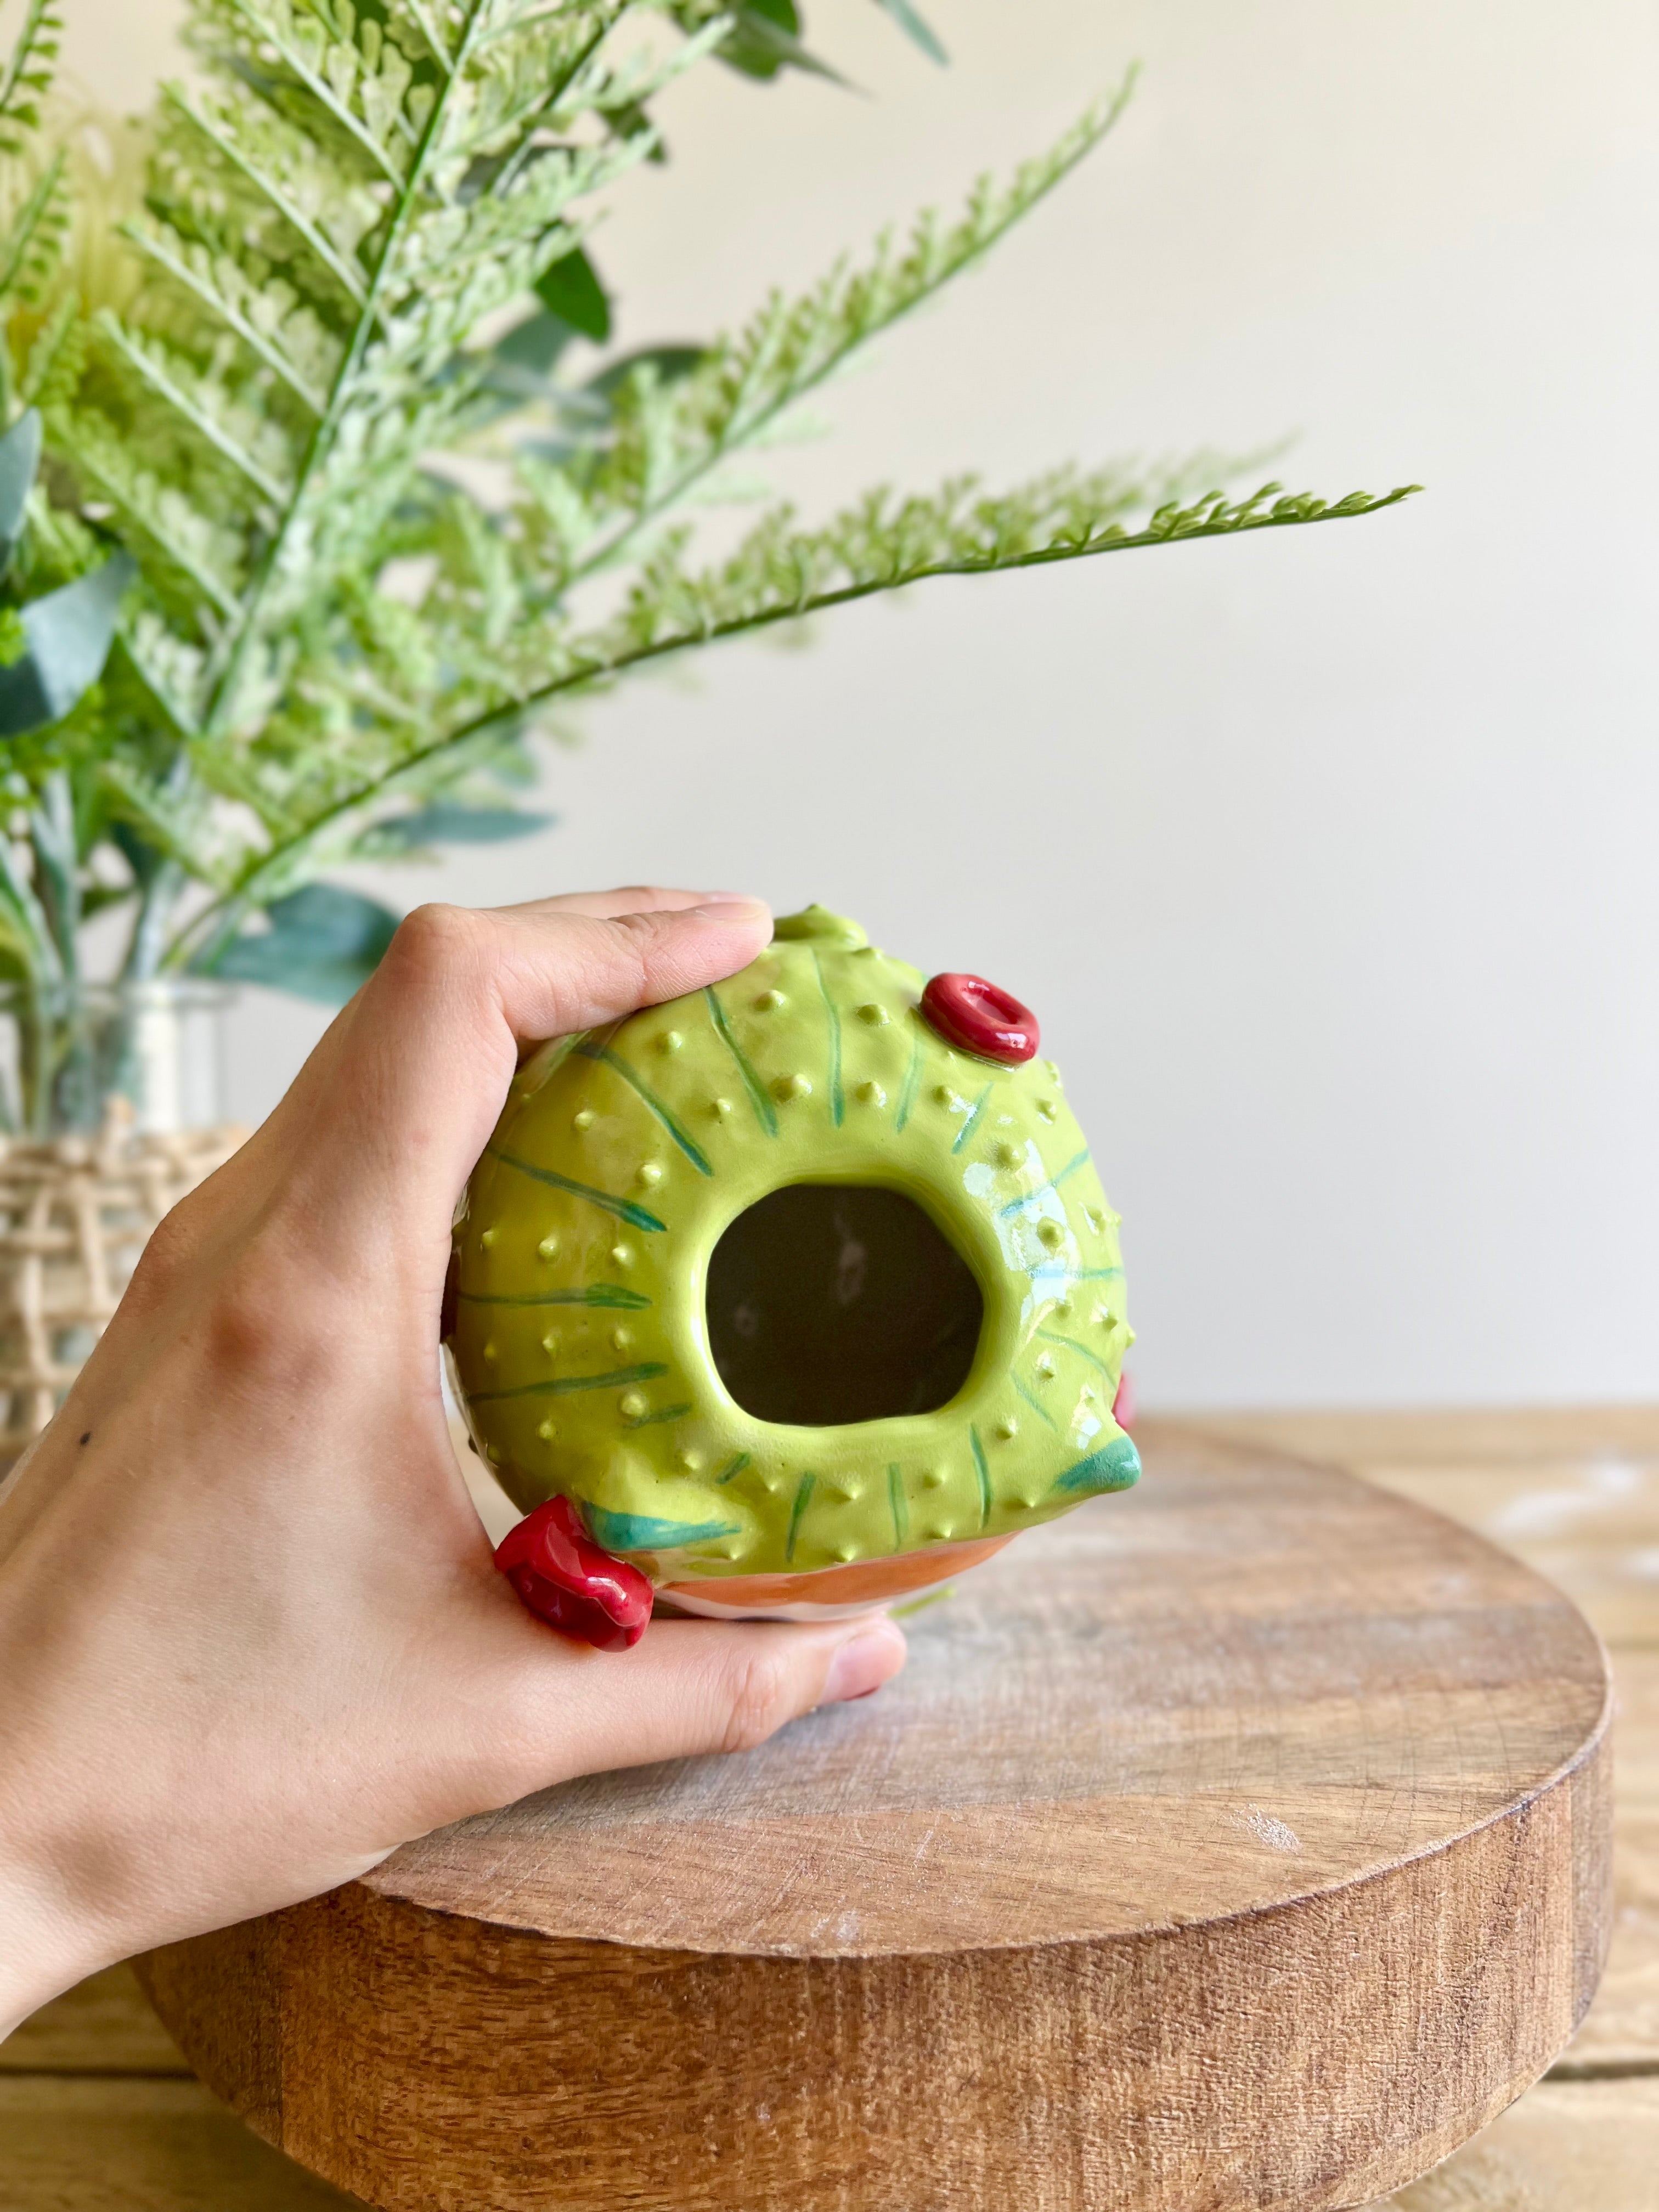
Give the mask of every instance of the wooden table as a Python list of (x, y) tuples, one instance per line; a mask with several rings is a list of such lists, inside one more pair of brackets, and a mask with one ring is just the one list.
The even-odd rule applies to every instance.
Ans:
[[(1655, 2212), (1659, 2177), (1659, 1408), (1492, 1413), (1251, 1415), (1205, 1421), (1210, 1431), (1324, 1458), (1458, 1517), (1525, 1558), (1573, 1595), (1610, 1646), (1618, 1688), (1618, 1921), (1607, 1979), (1578, 2038), (1547, 2078), (1436, 2172), (1389, 2200), (1395, 2212)], [(148, 2011), (128, 1971), (118, 1968), (51, 2005), (0, 2048), (0, 2212), (79, 2212), (79, 2208), (152, 2207), (157, 2212), (257, 2212), (349, 2203), (258, 2142), (206, 2094)]]

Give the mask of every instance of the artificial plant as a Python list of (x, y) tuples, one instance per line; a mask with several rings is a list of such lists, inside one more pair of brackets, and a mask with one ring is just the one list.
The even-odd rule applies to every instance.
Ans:
[[(1116, 93), (1002, 185), (981, 180), (954, 222), (928, 216), (793, 300), (773, 294), (735, 337), (625, 355), (586, 377), (570, 371), (572, 341), (610, 338), (608, 300), (583, 241), (609, 184), (663, 151), (652, 102), (685, 69), (719, 60), (759, 78), (817, 66), (789, 0), (188, 0), (190, 64), (100, 179), (81, 149), (86, 127), (49, 99), (62, 0), (27, 0), (0, 93), (0, 722), (8, 812), (0, 833), (0, 975), (43, 996), (79, 988), (84, 924), (101, 909), (122, 909), (121, 977), (217, 972), (343, 998), (380, 956), (395, 917), (320, 877), (332, 866), (538, 826), (516, 799), (533, 774), (526, 739), (556, 707), (653, 659), (914, 581), (1364, 513), (1394, 500), (1287, 498), (1273, 484), (1236, 503), (1182, 471), (1069, 470), (996, 495), (968, 476), (931, 495), (873, 490), (817, 527), (771, 507), (726, 557), (700, 566), (689, 518), (720, 492), (723, 465), (769, 438), (849, 356), (975, 262), (1105, 136), (1123, 106)], [(882, 3), (931, 52), (939, 43), (907, 0)], [(610, 580), (598, 613), (581, 586)]]

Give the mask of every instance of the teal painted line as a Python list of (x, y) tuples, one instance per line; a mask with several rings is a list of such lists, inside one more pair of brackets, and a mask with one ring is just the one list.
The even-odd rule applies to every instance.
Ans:
[(842, 1042), (841, 1017), (823, 977), (820, 957), (815, 949), (812, 956), (820, 990), (826, 1008), (830, 1042), (830, 1088), (832, 1123), (838, 1127), (843, 1125), (845, 1102), (842, 1073)]
[(1142, 1470), (1136, 1447), (1127, 1435), (1122, 1435), (1109, 1446), (1075, 1464), (1057, 1480), (1054, 1488), (1069, 1494), (1086, 1495), (1125, 1489), (1136, 1484)]
[(715, 1030), (732, 1056), (759, 1123), (769, 1136), (776, 1137), (779, 1127), (775, 1107), (756, 1071), (732, 1031), (726, 1012), (713, 987), (705, 987), (705, 994)]
[(923, 1039), (918, 1017), (910, 1060), (901, 1092), (895, 1122), (896, 1132), (902, 1133), (905, 1127), (912, 1110), (920, 1079)]
[(1076, 1271), (1069, 1276), (1069, 1279), (1080, 1282), (1085, 1281), (1121, 1279), (1125, 1272), (1121, 1267), (1114, 1267)]
[(1110, 1370), (1106, 1364), (1085, 1346), (1061, 1334), (1040, 1328), (1036, 1334), (1046, 1341), (1066, 1347), (1082, 1357), (1104, 1376), (1110, 1380)]
[(1037, 1202), (1087, 1163), (1091, 1156), (1086, 1149), (1079, 1154), (1055, 1175), (1030, 1194), (1011, 1201), (1000, 1209), (999, 1218), (1006, 1218), (1024, 1208)]
[(668, 1422), (680, 1419), (692, 1411), (691, 1403), (686, 1402), (662, 1408), (627, 1422), (626, 1425), (630, 1430)]
[(716, 1478), (717, 1485), (723, 1485), (730, 1481), (750, 1464), (750, 1455), (745, 1452), (738, 1452), (731, 1460)]
[(706, 1177), (714, 1173), (707, 1157), (672, 1112), (640, 1074), (611, 1048), (586, 1042), (576, 1048), (583, 1056), (610, 1067), (622, 1077), (659, 1122), (687, 1159)]
[(664, 1363), (641, 1363), (625, 1368), (588, 1376), (556, 1377), (501, 1390), (470, 1393), (473, 1402), (501, 1401), (526, 1396), (568, 1395), (597, 1389), (624, 1387), (635, 1382), (653, 1379), (669, 1371)]
[(643, 1207), (524, 1160), (492, 1145), (485, 1146), (487, 1154), (527, 1176), (590, 1202), (636, 1228), (651, 1232), (663, 1231), (667, 1224)]
[(807, 1471), (801, 1478), (793, 1505), (786, 1546), (786, 1564), (793, 1563), (798, 1534), (808, 1504), (815, 1486), (816, 1475)]
[(641, 1310), (653, 1303), (647, 1295), (621, 1285), (598, 1284), (578, 1288), (526, 1294), (488, 1293), (462, 1291), (457, 1294), (462, 1302), (512, 1307), (543, 1307), (569, 1304), (611, 1310)]
[(1050, 1414), (1018, 1376), (1011, 1373), (1010, 1378), (1015, 1389), (1025, 1401), (1051, 1430), (1058, 1433), (1057, 1425)]
[(905, 1496), (900, 1465), (896, 1463), (890, 1463), (888, 1469), (889, 1494), (896, 1540), (901, 1547), (907, 1543), (908, 1528), (908, 1502)]
[(988, 1462), (982, 1443), (976, 1427), (970, 1425), (970, 1441), (978, 1480), (981, 1504), (981, 1525), (982, 1529), (988, 1526), (992, 1507), (992, 1488)]
[(990, 1098), (993, 1086), (988, 1083), (976, 1101), (969, 1118), (959, 1132), (951, 1147), (953, 1154), (960, 1152), (969, 1140), (979, 1125)]
[(656, 1551), (678, 1548), (739, 1533), (737, 1525), (714, 1522), (695, 1524), (683, 1523), (665, 1519), (613, 1511), (585, 1503), (581, 1513), (595, 1541), (611, 1552)]

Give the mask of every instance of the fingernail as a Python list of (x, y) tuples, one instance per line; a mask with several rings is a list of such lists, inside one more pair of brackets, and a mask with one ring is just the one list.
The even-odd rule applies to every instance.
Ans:
[(883, 1619), (863, 1626), (833, 1653), (820, 1702), (848, 1702), (869, 1694), (895, 1675), (904, 1664), (907, 1649), (902, 1633), (891, 1621)]
[(688, 911), (693, 915), (728, 925), (770, 915), (766, 902), (741, 895), (714, 895)]

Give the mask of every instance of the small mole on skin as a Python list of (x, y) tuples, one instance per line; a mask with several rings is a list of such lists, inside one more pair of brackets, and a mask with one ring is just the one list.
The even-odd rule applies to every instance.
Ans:
[(79, 1439), (79, 1444), (83, 1447), (90, 1443), (93, 1432), (89, 1431), (83, 1433)]

